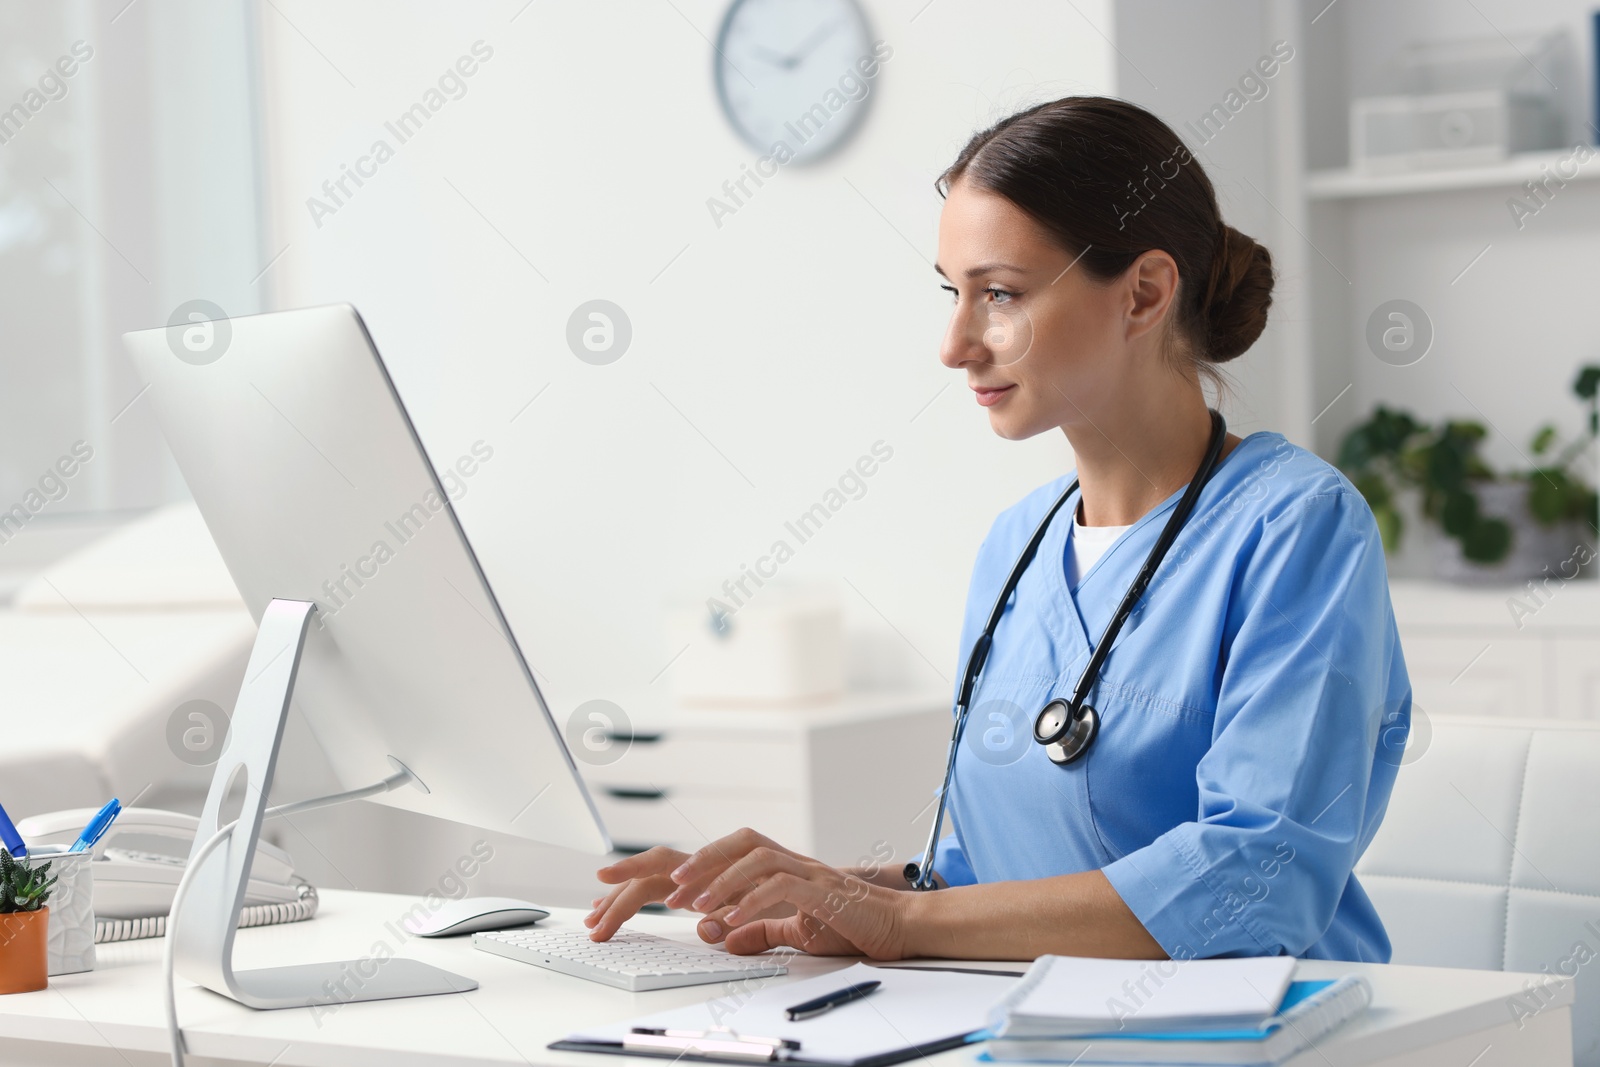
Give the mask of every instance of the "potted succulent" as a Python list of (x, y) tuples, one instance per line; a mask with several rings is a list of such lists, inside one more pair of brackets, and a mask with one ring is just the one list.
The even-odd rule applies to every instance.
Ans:
[(1477, 452), (1487, 432), (1483, 424), (1462, 419), (1429, 426), (1407, 412), (1378, 406), (1370, 418), (1350, 429), (1341, 446), (1337, 462), (1371, 506), (1388, 552), (1398, 549), (1405, 529), (1397, 496), (1407, 489), (1419, 494), (1422, 515), (1444, 535), (1433, 560), (1436, 576), (1461, 581), (1522, 581), (1553, 567), (1568, 578), (1593, 557), (1597, 504), (1595, 491), (1572, 466), (1600, 434), (1600, 365), (1582, 367), (1571, 389), (1588, 406), (1585, 433), (1564, 445), (1554, 424), (1543, 425), (1531, 439), (1532, 470), (1497, 476)]
[(56, 877), (45, 878), (51, 865), (48, 861), (36, 867), (27, 859), (17, 860), (6, 850), (0, 848), (0, 994), (35, 991), (46, 988), (48, 968), (48, 902)]

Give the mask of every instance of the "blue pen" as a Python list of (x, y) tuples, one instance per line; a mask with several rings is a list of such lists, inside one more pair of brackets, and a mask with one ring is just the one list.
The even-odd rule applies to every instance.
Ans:
[(81, 852), (93, 847), (120, 813), (121, 805), (117, 798), (113, 798), (91, 819), (69, 850), (74, 853)]
[(22, 859), (28, 856), (26, 845), (9, 817), (2, 806), (0, 806), (0, 842), (13, 858)]

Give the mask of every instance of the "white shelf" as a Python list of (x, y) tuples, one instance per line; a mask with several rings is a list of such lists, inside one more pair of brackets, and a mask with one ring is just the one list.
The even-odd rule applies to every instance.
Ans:
[[(1551, 167), (1572, 155), (1571, 147), (1554, 151), (1518, 154), (1500, 163), (1485, 166), (1375, 174), (1346, 168), (1342, 169), (1314, 171), (1307, 175), (1306, 192), (1311, 201), (1325, 201), (1403, 195), (1465, 189), (1520, 186), (1525, 181), (1542, 179)], [(1595, 148), (1587, 164), (1577, 165), (1577, 173), (1565, 181), (1582, 181), (1600, 178), (1600, 148)]]

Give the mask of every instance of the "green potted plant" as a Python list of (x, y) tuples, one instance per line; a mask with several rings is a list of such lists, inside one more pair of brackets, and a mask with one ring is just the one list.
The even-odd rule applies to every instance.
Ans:
[(48, 902), (56, 877), (46, 878), (52, 863), (46, 862), (35, 867), (28, 859), (17, 860), (6, 850), (0, 848), (0, 994), (35, 991), (46, 988), (48, 980)]
[(1520, 580), (1539, 576), (1543, 569), (1562, 565), (1563, 577), (1577, 573), (1568, 557), (1577, 549), (1572, 534), (1592, 540), (1596, 521), (1596, 493), (1572, 467), (1600, 433), (1600, 365), (1582, 367), (1571, 389), (1589, 407), (1585, 433), (1564, 445), (1554, 424), (1542, 425), (1530, 442), (1535, 464), (1532, 470), (1499, 476), (1483, 461), (1478, 448), (1488, 433), (1482, 424), (1468, 420), (1450, 420), (1438, 425), (1425, 424), (1407, 412), (1378, 406), (1370, 418), (1352, 428), (1343, 440), (1337, 462), (1371, 506), (1388, 552), (1399, 549), (1405, 529), (1398, 495), (1407, 489), (1418, 493), (1421, 513), (1446, 536), (1434, 561), (1437, 576), (1459, 580)]

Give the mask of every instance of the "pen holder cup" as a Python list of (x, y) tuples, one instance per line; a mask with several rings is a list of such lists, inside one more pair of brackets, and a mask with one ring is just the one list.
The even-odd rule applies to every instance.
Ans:
[(35, 862), (51, 862), (49, 874), (58, 878), (48, 902), (50, 917), (48, 928), (48, 975), (55, 976), (94, 970), (96, 964), (92, 856), (91, 851), (73, 853), (60, 846), (40, 846), (29, 851), (29, 857)]

